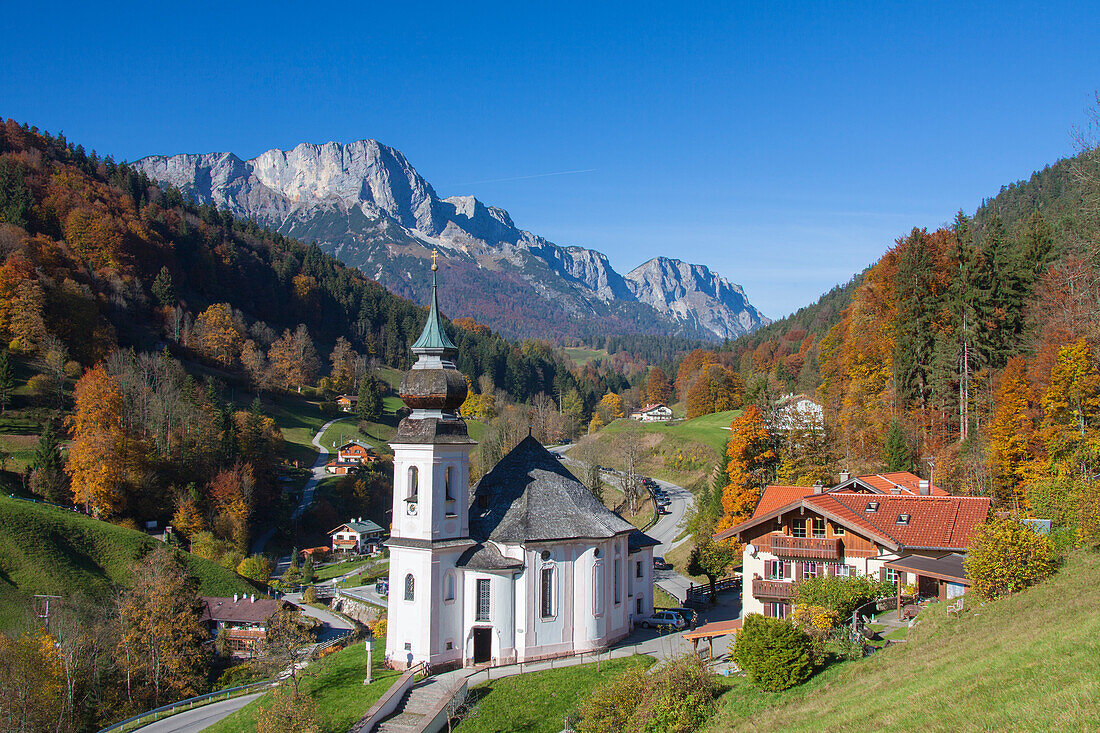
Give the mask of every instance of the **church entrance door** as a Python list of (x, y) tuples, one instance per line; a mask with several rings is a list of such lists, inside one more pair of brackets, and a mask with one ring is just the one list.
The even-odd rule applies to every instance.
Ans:
[(491, 661), (491, 654), (492, 630), (489, 628), (476, 628), (473, 630), (474, 638), (474, 656), (473, 660), (475, 664), (485, 663)]

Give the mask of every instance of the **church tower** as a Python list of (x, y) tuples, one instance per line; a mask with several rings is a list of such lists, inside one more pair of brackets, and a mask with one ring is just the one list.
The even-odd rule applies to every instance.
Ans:
[(436, 265), (433, 261), (431, 300), (427, 321), (412, 350), (418, 359), (402, 380), (399, 394), (412, 413), (401, 421), (396, 435), (390, 444), (394, 452), (394, 481), (390, 551), (388, 618), (386, 660), (399, 669), (425, 660), (433, 665), (462, 660), (462, 584), (454, 565), (463, 551), (475, 544), (469, 537), (469, 453), (475, 445), (457, 411), (467, 396), (467, 382), (452, 360), (458, 351), (445, 332), (438, 310)]

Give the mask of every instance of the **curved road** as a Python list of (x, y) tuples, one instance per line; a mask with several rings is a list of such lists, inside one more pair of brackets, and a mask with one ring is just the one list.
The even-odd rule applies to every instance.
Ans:
[[(661, 514), (659, 520), (645, 533), (660, 543), (654, 550), (654, 556), (663, 556), (688, 539), (676, 539), (684, 529), (683, 525), (687, 511), (694, 504), (694, 496), (688, 489), (666, 481), (654, 480), (664, 491), (669, 500), (668, 514)], [(688, 587), (693, 583), (691, 579), (672, 570), (654, 570), (655, 584), (681, 602), (685, 599)], [(562, 456), (565, 464), (580, 464), (566, 455), (572, 444), (548, 448), (552, 452)], [(602, 475), (606, 479), (617, 482), (619, 478), (617, 474), (605, 471)]]
[[(291, 521), (296, 520), (312, 502), (317, 484), (326, 476), (325, 468), (330, 451), (320, 443), (321, 437), (330, 426), (347, 418), (345, 415), (326, 422), (318, 431), (311, 441), (320, 453), (311, 468), (312, 474), (304, 486), (299, 504), (295, 509), (290, 517)], [(252, 554), (261, 554), (267, 543), (274, 534), (276, 528), (272, 527), (255, 540), (251, 549)]]
[(196, 733), (232, 714), (254, 700), (259, 698), (263, 693), (255, 693), (208, 705), (179, 713), (140, 728), (143, 733)]

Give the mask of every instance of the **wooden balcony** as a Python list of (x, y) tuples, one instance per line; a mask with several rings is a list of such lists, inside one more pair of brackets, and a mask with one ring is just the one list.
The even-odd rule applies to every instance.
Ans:
[(793, 598), (795, 585), (793, 582), (757, 579), (752, 579), (752, 594), (754, 598), (779, 599), (783, 600)]
[(779, 557), (792, 557), (816, 559), (840, 559), (843, 555), (841, 538), (801, 538), (775, 534), (770, 536), (771, 553)]

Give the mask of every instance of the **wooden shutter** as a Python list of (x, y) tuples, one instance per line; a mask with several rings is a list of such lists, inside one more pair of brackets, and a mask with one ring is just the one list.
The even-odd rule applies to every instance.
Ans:
[(887, 581), (887, 569), (884, 567), (880, 567), (879, 572), (879, 581)]
[(833, 577), (835, 574), (835, 565), (831, 563), (827, 563), (825, 567), (826, 573), (825, 573), (827, 577)]
[(898, 571), (900, 572), (898, 573), (901, 585), (903, 586), (907, 584), (907, 576), (905, 572)]
[(772, 603), (763, 603), (764, 609), (764, 616), (768, 618), (774, 617)]
[(789, 561), (783, 561), (783, 579), (792, 579), (792, 563)]
[(799, 562), (794, 564), (794, 580), (797, 581), (802, 579), (803, 575), (803, 563)]

